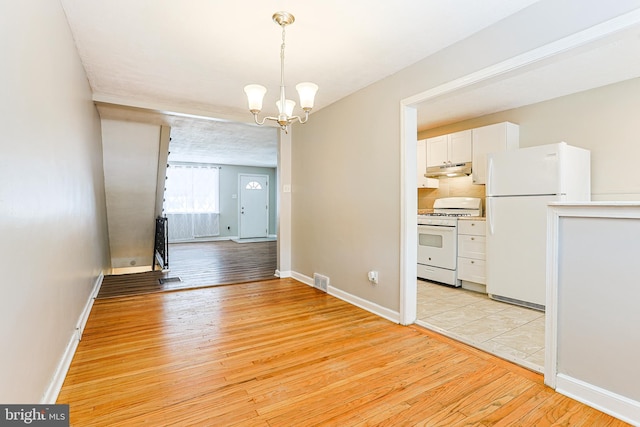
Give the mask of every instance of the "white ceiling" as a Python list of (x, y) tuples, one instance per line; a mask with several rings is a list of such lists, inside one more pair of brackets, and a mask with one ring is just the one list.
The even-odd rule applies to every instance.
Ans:
[[(274, 115), (279, 82), (281, 30), (270, 18), (275, 11), (285, 10), (295, 14), (296, 22), (287, 28), (285, 78), (288, 88), (301, 81), (313, 81), (320, 86), (314, 112), (374, 82), (392, 74), (532, 4), (538, 0), (401, 0), (390, 2), (363, 0), (284, 0), (271, 2), (263, 0), (224, 1), (220, 0), (61, 0), (98, 106), (101, 117), (161, 123), (171, 126), (170, 160), (275, 167), (277, 160), (277, 133), (275, 128), (253, 126), (242, 88), (250, 82), (267, 86), (264, 114)], [(562, 54), (429, 100), (418, 106), (418, 129), (426, 129), (525, 105), (640, 76), (640, 39), (640, 28), (635, 26)]]
[(525, 67), (518, 68), (508, 74), (501, 74), (490, 79), (430, 100), (418, 105), (418, 123), (421, 130), (445, 125), (485, 115), (532, 104), (634, 78), (640, 77), (640, 25), (635, 24), (602, 37), (598, 37), (582, 46), (556, 54), (544, 60)]
[[(370, 84), (396, 72), (528, 6), (538, 0), (401, 0), (390, 2), (363, 0), (285, 0), (274, 2), (262, 0), (227, 1), (215, 0), (61, 0), (102, 117), (123, 117), (130, 120), (146, 116), (158, 121), (161, 115), (172, 127), (172, 160), (194, 161), (196, 153), (199, 160), (220, 163), (276, 166), (276, 134), (273, 130), (233, 122), (250, 120), (243, 88), (247, 83), (259, 83), (269, 88), (265, 100), (265, 113), (273, 115), (279, 86), (281, 30), (270, 18), (275, 11), (285, 10), (295, 15), (296, 22), (287, 28), (285, 78), (288, 88), (301, 81), (312, 81), (320, 86), (314, 110), (320, 109)], [(115, 112), (111, 105), (132, 107)]]

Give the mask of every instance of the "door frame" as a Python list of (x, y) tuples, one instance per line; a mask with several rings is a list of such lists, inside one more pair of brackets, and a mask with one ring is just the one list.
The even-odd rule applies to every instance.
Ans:
[(415, 323), (417, 316), (417, 291), (416, 272), (417, 250), (417, 167), (415, 159), (417, 147), (417, 110), (421, 104), (445, 95), (453, 95), (458, 91), (500, 77), (506, 78), (520, 72), (531, 71), (542, 66), (552, 58), (562, 59), (588, 44), (597, 42), (607, 36), (613, 35), (640, 22), (640, 9), (629, 12), (568, 36), (471, 73), (401, 100), (400, 105), (401, 193), (400, 223), (400, 323), (404, 325)]

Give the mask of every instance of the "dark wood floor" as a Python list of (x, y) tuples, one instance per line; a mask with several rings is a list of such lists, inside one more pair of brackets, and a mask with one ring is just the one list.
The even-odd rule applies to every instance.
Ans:
[[(274, 274), (277, 267), (277, 242), (273, 241), (250, 243), (237, 243), (230, 241), (206, 242), (170, 244), (169, 252), (170, 272), (154, 271), (130, 274), (105, 276), (97, 299), (203, 287), (207, 286), (248, 282), (275, 278)], [(179, 277), (181, 281), (168, 281), (162, 284), (159, 279), (174, 279)]]
[(400, 326), (290, 278), (96, 301), (57, 402), (69, 404), (71, 426), (298, 426), (524, 426), (619, 427), (627, 424), (557, 393), (543, 384), (541, 375), (418, 327)]

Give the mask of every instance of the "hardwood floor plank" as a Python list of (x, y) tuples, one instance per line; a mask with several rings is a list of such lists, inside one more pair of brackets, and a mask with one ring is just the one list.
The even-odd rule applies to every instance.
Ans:
[[(210, 286), (232, 284), (273, 279), (277, 266), (277, 241), (239, 244), (229, 240), (209, 242), (175, 243), (169, 245), (170, 263), (170, 271), (155, 271), (105, 276), (97, 298), (101, 299), (188, 289)], [(159, 279), (180, 278), (180, 281), (159, 282)]]
[(620, 421), (545, 388), (540, 375), (421, 328), (399, 326), (290, 278), (216, 287), (96, 300), (83, 336), (60, 393), (57, 403), (69, 403), (72, 426), (121, 426), (154, 425), (239, 426), (490, 425), (591, 425), (626, 425)]

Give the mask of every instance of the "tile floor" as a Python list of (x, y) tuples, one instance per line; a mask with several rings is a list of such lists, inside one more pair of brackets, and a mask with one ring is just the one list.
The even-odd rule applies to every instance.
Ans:
[(538, 372), (543, 372), (544, 364), (544, 336), (545, 318), (543, 312), (492, 300), (485, 294), (433, 283), (417, 279), (418, 294), (417, 314), (418, 324)]

